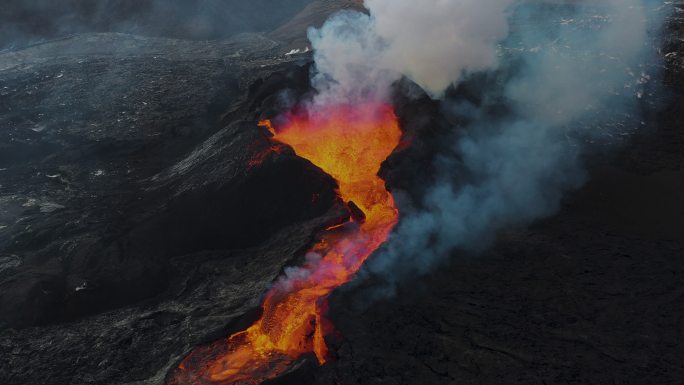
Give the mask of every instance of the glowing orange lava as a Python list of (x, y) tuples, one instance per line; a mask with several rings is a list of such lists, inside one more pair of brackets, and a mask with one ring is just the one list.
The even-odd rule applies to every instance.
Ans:
[(305, 354), (313, 352), (322, 365), (329, 357), (325, 338), (325, 299), (334, 289), (349, 281), (365, 261), (388, 237), (398, 219), (398, 212), (383, 180), (377, 176), (381, 164), (399, 144), (401, 133), (397, 119), (391, 106), (380, 103), (370, 103), (359, 106), (341, 105), (316, 109), (305, 116), (295, 115), (286, 117), (286, 123), (276, 131), (268, 120), (260, 123), (271, 130), (275, 139), (292, 147), (298, 155), (309, 160), (338, 181), (340, 197), (352, 207), (362, 211), (364, 215), (352, 215), (347, 225), (330, 228), (308, 254), (306, 264), (288, 277), (281, 277), (266, 295), (262, 305), (263, 313), (260, 319), (246, 330), (235, 334), (223, 341), (220, 353), (208, 348), (195, 350), (181, 363), (171, 384), (257, 384), (280, 375)]

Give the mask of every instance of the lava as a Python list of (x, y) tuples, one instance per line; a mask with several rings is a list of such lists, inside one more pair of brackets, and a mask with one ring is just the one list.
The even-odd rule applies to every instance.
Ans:
[(387, 191), (384, 181), (377, 175), (382, 163), (400, 143), (401, 131), (392, 107), (383, 103), (368, 103), (359, 106), (341, 105), (318, 108), (305, 114), (291, 114), (285, 117), (283, 126), (274, 128), (269, 120), (260, 122), (272, 132), (275, 140), (293, 147), (297, 155), (307, 159), (337, 180), (339, 197), (349, 204), (351, 214), (346, 224), (329, 228), (307, 254), (307, 262), (293, 274), (279, 279), (267, 293), (262, 305), (262, 317), (250, 327), (210, 346), (195, 349), (176, 369), (170, 384), (257, 384), (281, 375), (306, 354), (314, 353), (321, 365), (328, 360), (328, 349), (324, 337), (331, 328), (325, 318), (326, 298), (333, 290), (349, 281), (370, 255), (385, 242), (398, 220), (398, 212), (391, 194)]

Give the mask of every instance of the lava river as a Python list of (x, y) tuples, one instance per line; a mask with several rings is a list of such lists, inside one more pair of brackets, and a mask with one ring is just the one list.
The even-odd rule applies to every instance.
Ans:
[(349, 281), (371, 254), (385, 242), (399, 218), (392, 195), (387, 191), (384, 181), (377, 176), (383, 161), (389, 156), (399, 143), (401, 131), (392, 107), (382, 103), (370, 103), (359, 106), (341, 105), (319, 108), (314, 112), (287, 115), (281, 127), (273, 127), (269, 121), (262, 121), (261, 125), (269, 128), (275, 139), (292, 147), (298, 155), (309, 160), (337, 180), (339, 197), (348, 203), (352, 214), (346, 224), (328, 229), (307, 255), (307, 262), (293, 274), (279, 279), (267, 293), (262, 305), (262, 317), (250, 327), (210, 346), (198, 348), (185, 358), (173, 374), (170, 384), (257, 384), (281, 375), (306, 354), (314, 353), (321, 365), (329, 358), (324, 335), (330, 330), (325, 319), (326, 298), (333, 290)]

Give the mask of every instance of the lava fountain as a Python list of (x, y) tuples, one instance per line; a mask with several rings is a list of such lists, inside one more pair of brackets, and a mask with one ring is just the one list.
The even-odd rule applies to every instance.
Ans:
[(173, 374), (170, 384), (257, 384), (280, 376), (305, 354), (314, 353), (321, 365), (328, 359), (328, 351), (324, 336), (330, 328), (325, 320), (326, 298), (336, 288), (348, 282), (371, 254), (385, 242), (398, 220), (398, 212), (391, 194), (387, 191), (384, 181), (377, 175), (382, 163), (400, 143), (401, 131), (393, 107), (384, 103), (368, 103), (360, 105), (339, 105), (322, 107), (304, 114), (291, 114), (285, 117), (282, 127), (273, 127), (270, 121), (261, 121), (261, 125), (268, 128), (277, 140), (292, 147), (298, 155), (307, 159), (337, 180), (339, 197), (347, 203), (352, 214), (345, 224), (329, 228), (307, 254), (307, 261), (294, 277), (281, 277), (267, 293), (262, 305), (262, 317), (250, 327), (210, 346), (197, 348), (186, 357)]

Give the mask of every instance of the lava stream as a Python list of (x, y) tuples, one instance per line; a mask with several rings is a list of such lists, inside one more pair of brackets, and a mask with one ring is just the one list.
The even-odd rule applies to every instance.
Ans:
[(280, 376), (305, 354), (314, 352), (320, 364), (326, 363), (328, 353), (324, 337), (327, 322), (324, 318), (327, 296), (336, 288), (348, 282), (366, 260), (388, 237), (398, 219), (398, 212), (383, 180), (377, 176), (381, 164), (399, 144), (401, 133), (397, 119), (391, 106), (381, 103), (370, 103), (359, 106), (341, 105), (322, 108), (304, 115), (294, 114), (286, 117), (286, 123), (276, 131), (268, 120), (260, 123), (273, 133), (275, 139), (292, 147), (298, 155), (309, 160), (338, 181), (338, 194), (355, 211), (361, 210), (362, 215), (352, 215), (347, 225), (328, 229), (321, 239), (310, 251), (306, 263), (294, 278), (281, 277), (265, 296), (262, 317), (249, 328), (211, 346), (196, 349), (176, 368), (171, 384), (256, 384)]

